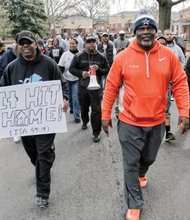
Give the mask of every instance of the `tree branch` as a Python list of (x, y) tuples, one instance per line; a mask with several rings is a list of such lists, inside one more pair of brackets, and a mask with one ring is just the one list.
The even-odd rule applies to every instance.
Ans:
[(179, 0), (175, 2), (172, 2), (171, 6), (172, 5), (173, 6), (185, 1), (187, 0)]

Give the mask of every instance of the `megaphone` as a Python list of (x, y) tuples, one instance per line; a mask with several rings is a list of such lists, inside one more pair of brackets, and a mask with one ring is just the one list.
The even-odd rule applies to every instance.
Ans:
[(96, 90), (100, 89), (100, 86), (97, 81), (96, 76), (96, 71), (95, 71), (93, 66), (90, 66), (90, 70), (89, 68), (90, 74), (90, 80), (89, 84), (87, 88), (89, 90)]

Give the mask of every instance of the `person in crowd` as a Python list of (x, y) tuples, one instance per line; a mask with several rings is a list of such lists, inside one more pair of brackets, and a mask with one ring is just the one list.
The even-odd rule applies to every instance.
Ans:
[(78, 45), (78, 41), (74, 38), (72, 39), (71, 39), (69, 43), (70, 45), (70, 49), (62, 54), (58, 64), (60, 68), (63, 73), (63, 77), (67, 80), (68, 84), (69, 92), (69, 99), (70, 113), (73, 114), (74, 114), (74, 119), (76, 123), (80, 123), (80, 107), (78, 97), (78, 77), (77, 77), (73, 75), (69, 72), (69, 68), (72, 60), (75, 54), (79, 52), (77, 47)]
[(161, 30), (158, 30), (156, 36), (158, 38), (163, 36), (163, 34)]
[(8, 47), (6, 51), (3, 54), (0, 61), (0, 79), (3, 74), (3, 72), (7, 65), (18, 57), (19, 49), (19, 45), (17, 43), (13, 43), (12, 46)]
[(48, 40), (46, 36), (43, 37), (43, 42), (44, 44), (43, 45), (46, 50), (48, 46), (48, 44), (47, 40)]
[[(116, 50), (113, 44), (114, 43), (109, 40), (109, 34), (106, 32), (102, 34), (102, 38), (101, 42), (99, 42), (97, 46), (97, 50), (102, 53), (103, 53), (107, 60), (110, 68), (113, 62), (113, 60), (116, 54)], [(101, 77), (103, 78), (103, 87), (105, 86), (106, 76)]]
[(102, 109), (102, 126), (104, 131), (109, 135), (109, 127), (112, 127), (111, 112), (112, 114), (112, 107), (116, 98), (119, 93), (119, 111), (118, 134), (122, 150), (124, 174), (124, 184), (125, 200), (127, 205), (126, 220), (139, 220), (142, 207), (143, 207), (143, 197), (141, 188), (146, 187), (148, 182), (147, 173), (149, 167), (155, 160), (165, 132), (165, 115), (167, 100), (167, 93), (170, 80), (173, 84), (172, 89), (179, 112), (179, 124), (182, 134), (186, 132), (189, 126), (189, 94), (186, 75), (180, 63), (175, 54), (171, 52), (168, 48), (161, 46), (157, 40), (155, 40), (157, 29), (156, 21), (153, 17), (147, 14), (140, 14), (136, 19), (134, 25), (134, 32), (136, 39), (124, 50), (117, 55), (108, 74), (103, 98)]
[(173, 34), (171, 30), (170, 29), (166, 29), (165, 31), (164, 29), (163, 35), (166, 39), (167, 43), (167, 47), (173, 51), (177, 56), (183, 68), (184, 68), (186, 63), (186, 59), (184, 54), (181, 48), (175, 43)]
[(56, 37), (57, 41), (58, 39), (59, 47), (62, 47), (64, 52), (68, 50), (68, 49), (65, 39), (63, 39), (62, 35), (58, 34)]
[(73, 34), (74, 38), (76, 38), (78, 42), (78, 50), (80, 51), (84, 50), (84, 42), (82, 38), (79, 33), (80, 32), (75, 31)]
[(44, 44), (43, 40), (39, 39), (37, 41), (37, 45), (38, 49), (42, 52), (41, 53), (48, 56), (49, 54), (44, 45)]
[[(18, 35), (16, 35), (15, 39), (15, 43), (12, 44), (12, 46), (8, 47), (6, 51), (3, 53), (2, 58), (0, 61), (0, 79), (3, 74), (3, 72), (8, 64), (17, 58), (19, 53), (19, 46), (17, 42), (17, 39)], [(21, 139), (20, 138), (19, 136), (15, 136), (13, 139), (15, 143), (19, 143)]]
[(121, 51), (127, 47), (129, 43), (126, 37), (125, 36), (125, 31), (121, 30), (120, 32), (119, 30), (119, 37), (117, 37), (114, 41), (114, 45), (116, 49), (117, 53)]
[[(176, 140), (176, 139), (175, 135), (171, 132), (171, 126), (170, 119), (171, 115), (170, 111), (171, 103), (170, 98), (171, 100), (171, 85), (170, 83), (167, 96), (167, 100), (166, 115), (165, 128), (166, 132), (165, 139), (167, 141), (171, 141)], [(156, 39), (162, 44), (162, 45), (167, 46), (167, 41), (165, 37), (161, 36)]]
[[(166, 39), (167, 47), (175, 53), (179, 60), (183, 68), (185, 67), (186, 59), (184, 54), (181, 48), (176, 44), (174, 40), (174, 36), (171, 30), (170, 29), (166, 29), (165, 31), (164, 29), (163, 35)], [(170, 132), (170, 122), (167, 128), (166, 137), (166, 141), (171, 141), (176, 139), (176, 138), (174, 134)], [(171, 89), (172, 85), (170, 82), (170, 85), (168, 93), (168, 102), (169, 109), (171, 104), (170, 101), (174, 101), (174, 100)], [(167, 133), (168, 131), (168, 135)]]
[[(102, 90), (101, 81), (102, 75), (107, 75), (109, 68), (109, 66), (106, 59), (100, 52), (96, 50), (96, 39), (93, 35), (86, 38), (85, 45), (85, 50), (80, 52), (75, 55), (71, 63), (69, 70), (73, 75), (79, 77), (79, 86), (78, 90), (79, 94), (79, 100), (81, 111), (81, 116), (83, 124), (82, 126), (82, 130), (87, 130), (87, 125), (89, 121), (89, 108), (91, 105), (91, 122), (93, 133), (93, 142), (100, 142), (101, 122), (101, 108)], [(90, 70), (96, 73), (96, 78), (100, 88), (96, 90), (89, 90), (88, 88), (90, 80)]]
[[(28, 83), (34, 83), (38, 81), (60, 80), (62, 82), (63, 94), (63, 111), (66, 111), (68, 107), (68, 102), (66, 101), (68, 98), (67, 82), (63, 80), (62, 74), (54, 60), (49, 57), (42, 54), (37, 47), (35, 38), (32, 32), (26, 30), (22, 30), (18, 35), (19, 52), (19, 57), (8, 65), (5, 70), (2, 77), (0, 82), (0, 86), (8, 86), (21, 84)], [(49, 202), (48, 202), (50, 191), (50, 186), (51, 180), (50, 171), (54, 161), (55, 157), (55, 148), (54, 144), (55, 134), (44, 134), (42, 135), (24, 136), (21, 138), (24, 147), (32, 163), (35, 167), (36, 175), (36, 188), (37, 204), (40, 208), (44, 208), (48, 206)]]
[(60, 45), (58, 39), (54, 38), (53, 39), (52, 44), (53, 44), (49, 49), (49, 56), (57, 62), (55, 63), (58, 63), (60, 59), (60, 58), (64, 51), (62, 47)]
[(1, 40), (0, 43), (0, 61), (3, 54), (5, 51), (5, 46), (3, 42)]
[(104, 54), (108, 62), (110, 67), (111, 67), (111, 66), (113, 62), (113, 60), (116, 54), (116, 52), (115, 48), (113, 44), (109, 39), (109, 34), (106, 32), (102, 34), (102, 41), (98, 43), (97, 48), (98, 51)]

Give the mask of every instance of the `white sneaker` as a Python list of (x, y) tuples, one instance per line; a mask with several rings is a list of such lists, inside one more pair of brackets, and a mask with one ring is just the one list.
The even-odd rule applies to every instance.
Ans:
[(18, 137), (14, 137), (14, 142), (17, 143), (21, 141), (21, 140), (20, 136), (16, 136)]

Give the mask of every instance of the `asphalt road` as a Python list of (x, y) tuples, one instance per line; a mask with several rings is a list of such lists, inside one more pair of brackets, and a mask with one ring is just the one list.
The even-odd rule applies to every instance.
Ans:
[[(67, 117), (69, 132), (64, 134), (58, 134), (56, 138), (56, 159), (52, 171), (52, 183), (49, 208), (41, 210), (36, 206), (34, 168), (31, 164), (21, 144), (15, 144), (12, 139), (1, 139), (0, 146), (0, 220), (105, 220), (124, 220), (126, 208), (123, 196), (123, 176), (121, 150), (118, 140), (116, 129), (116, 121), (114, 121), (114, 126), (108, 138), (102, 131), (102, 137), (101, 142), (97, 144), (93, 143), (90, 125), (86, 131), (82, 131), (79, 124), (73, 122), (72, 115), (68, 114)], [(172, 143), (167, 143), (163, 141), (157, 160), (150, 169), (148, 173), (148, 187), (143, 190), (145, 204), (142, 211), (141, 220), (190, 220), (190, 160), (190, 131), (182, 137), (177, 126), (177, 113), (174, 102), (172, 104), (172, 130), (178, 139)]]

